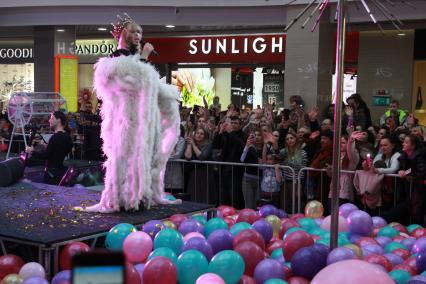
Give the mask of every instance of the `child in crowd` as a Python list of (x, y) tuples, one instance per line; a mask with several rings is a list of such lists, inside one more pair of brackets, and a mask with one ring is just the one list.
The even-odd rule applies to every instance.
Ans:
[(278, 207), (280, 206), (280, 199), (279, 201), (280, 193), (280, 189), (282, 181), (282, 176), (280, 166), (276, 161), (274, 155), (271, 153), (266, 153), (264, 156), (264, 160), (265, 164), (270, 165), (274, 165), (274, 167), (263, 167), (263, 174), (261, 184), (261, 198), (269, 200), (271, 204), (272, 204)]

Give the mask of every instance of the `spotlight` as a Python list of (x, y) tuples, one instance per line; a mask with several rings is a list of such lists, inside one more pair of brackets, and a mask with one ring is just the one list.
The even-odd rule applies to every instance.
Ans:
[(55, 31), (60, 32), (65, 32), (65, 30), (63, 29), (58, 29)]
[(164, 27), (169, 28), (175, 28), (175, 26), (173, 25), (167, 25)]
[(107, 31), (107, 28), (101, 27), (97, 28), (98, 31)]
[(405, 36), (406, 34), (402, 32), (401, 32), (396, 35), (400, 36)]

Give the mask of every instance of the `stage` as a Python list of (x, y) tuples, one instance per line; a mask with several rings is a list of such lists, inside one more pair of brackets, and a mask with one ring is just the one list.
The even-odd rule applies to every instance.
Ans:
[(211, 205), (189, 202), (184, 202), (180, 205), (162, 205), (134, 212), (125, 212), (106, 214), (79, 212), (72, 209), (76, 206), (85, 206), (97, 203), (100, 198), (100, 192), (76, 187), (62, 187), (30, 182), (20, 182), (8, 187), (0, 188), (0, 239), (3, 253), (7, 252), (3, 242), (6, 241), (19, 244), (38, 247), (38, 262), (44, 266), (49, 277), (51, 275), (52, 265), (54, 274), (58, 271), (58, 258), (60, 246), (64, 245), (72, 241), (92, 240), (92, 248), (96, 245), (97, 239), (106, 235), (110, 228), (119, 223), (129, 223), (139, 226), (150, 220), (162, 220), (179, 213), (185, 214), (211, 211), (215, 208)]

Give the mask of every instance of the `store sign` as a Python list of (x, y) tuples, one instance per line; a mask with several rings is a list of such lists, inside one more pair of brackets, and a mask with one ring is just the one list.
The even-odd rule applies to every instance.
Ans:
[(275, 103), (277, 107), (283, 107), (284, 105), (284, 74), (275, 74), (275, 72), (271, 72), (270, 74), (264, 74), (263, 79), (263, 89), (262, 93), (263, 101), (268, 103), (271, 104)]
[(19, 59), (32, 58), (33, 56), (33, 49), (31, 48), (0, 48), (0, 58), (3, 59)]
[(112, 39), (110, 40), (76, 40), (75, 46), (74, 53), (77, 56), (105, 56), (110, 54), (116, 50), (117, 46), (116, 41)]

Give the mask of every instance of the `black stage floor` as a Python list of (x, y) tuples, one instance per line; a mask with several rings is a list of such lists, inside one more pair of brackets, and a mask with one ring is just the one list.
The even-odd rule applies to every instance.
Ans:
[(109, 214), (90, 213), (74, 211), (72, 207), (96, 204), (100, 198), (100, 192), (80, 188), (68, 187), (62, 187), (30, 182), (21, 182), (9, 187), (0, 188), (0, 238), (22, 242), (29, 242), (36, 245), (50, 246), (72, 240), (88, 237), (107, 232), (110, 228), (119, 223), (130, 223), (138, 226), (152, 219), (161, 220), (178, 213), (189, 213), (203, 211), (214, 208), (210, 205), (183, 201), (182, 205), (171, 205), (155, 206), (148, 210), (144, 209), (137, 212), (124, 212)]

